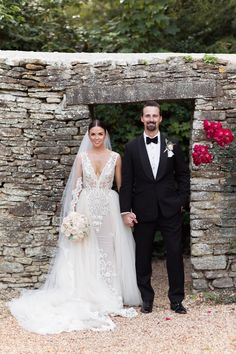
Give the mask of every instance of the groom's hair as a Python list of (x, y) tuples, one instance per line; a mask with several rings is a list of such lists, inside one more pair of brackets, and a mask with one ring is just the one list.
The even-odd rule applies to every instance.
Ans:
[[(155, 101), (146, 101), (143, 106), (143, 109), (146, 107), (157, 107), (159, 108), (160, 116), (161, 114), (161, 109), (160, 104)], [(143, 110), (141, 111), (143, 112)]]

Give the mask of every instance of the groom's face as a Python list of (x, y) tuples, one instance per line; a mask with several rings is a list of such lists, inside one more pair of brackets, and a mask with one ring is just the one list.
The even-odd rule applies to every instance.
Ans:
[(160, 114), (159, 108), (154, 106), (148, 106), (143, 108), (143, 114), (141, 117), (141, 121), (142, 121), (144, 125), (144, 129), (147, 134), (150, 134), (151, 132), (151, 135), (156, 134), (159, 130), (159, 126), (162, 120), (162, 116)]

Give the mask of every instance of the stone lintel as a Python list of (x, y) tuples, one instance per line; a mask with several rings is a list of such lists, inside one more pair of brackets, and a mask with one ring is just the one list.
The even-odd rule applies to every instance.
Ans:
[(148, 100), (165, 100), (188, 99), (194, 99), (200, 97), (215, 97), (217, 94), (217, 87), (216, 82), (212, 80), (190, 81), (187, 80), (183, 81), (175, 81), (154, 83), (141, 83), (133, 85), (114, 85), (96, 84), (92, 86), (86, 86), (71, 88), (66, 91), (66, 99), (67, 105), (90, 104), (115, 103), (138, 102)]

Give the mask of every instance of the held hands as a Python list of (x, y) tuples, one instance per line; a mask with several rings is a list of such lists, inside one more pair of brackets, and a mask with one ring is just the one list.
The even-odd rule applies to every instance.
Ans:
[(136, 218), (136, 215), (132, 212), (128, 212), (130, 213), (127, 213), (123, 215), (122, 214), (123, 221), (125, 224), (126, 225), (130, 227), (133, 227), (135, 223), (139, 223), (138, 222)]

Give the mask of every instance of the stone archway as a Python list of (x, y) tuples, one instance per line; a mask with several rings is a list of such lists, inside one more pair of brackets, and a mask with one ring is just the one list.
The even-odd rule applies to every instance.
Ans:
[[(217, 55), (218, 63), (213, 65), (205, 63), (201, 54), (187, 57), (183, 54), (84, 54), (0, 52), (0, 74), (2, 78), (0, 86), (0, 145), (1, 149), (0, 160), (1, 173), (0, 190), (0, 287), (22, 287), (34, 284), (37, 287), (43, 280), (47, 269), (48, 261), (54, 249), (57, 235), (58, 208), (64, 184), (82, 135), (86, 131), (89, 120), (89, 112), (88, 105), (97, 103), (136, 102), (150, 99), (167, 100), (190, 99), (195, 101), (192, 142), (204, 141), (202, 126), (202, 119), (219, 120), (230, 127), (236, 126), (236, 97), (235, 93), (236, 69), (236, 55)], [(235, 287), (236, 270), (234, 244), (236, 234), (235, 225), (235, 177), (228, 172), (220, 170), (219, 166), (211, 164), (204, 171), (192, 165), (191, 200), (191, 237), (192, 243), (193, 285), (195, 289)]]

